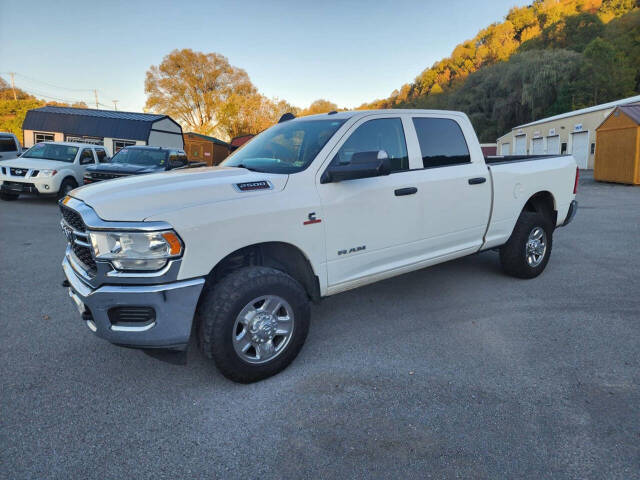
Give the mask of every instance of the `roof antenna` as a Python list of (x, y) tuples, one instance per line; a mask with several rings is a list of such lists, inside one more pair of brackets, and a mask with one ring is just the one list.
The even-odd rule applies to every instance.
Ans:
[(293, 119), (296, 118), (294, 114), (290, 112), (287, 112), (281, 116), (278, 122), (278, 123), (282, 123)]

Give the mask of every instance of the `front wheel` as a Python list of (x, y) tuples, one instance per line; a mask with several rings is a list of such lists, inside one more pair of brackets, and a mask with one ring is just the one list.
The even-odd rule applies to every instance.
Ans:
[(68, 177), (63, 180), (60, 186), (58, 193), (58, 198), (61, 199), (65, 197), (69, 193), (78, 186), (74, 178)]
[(503, 270), (508, 274), (520, 278), (529, 279), (540, 275), (547, 265), (551, 254), (553, 229), (551, 221), (541, 213), (533, 212), (522, 212), (511, 236), (505, 245), (500, 248), (500, 259)]
[(13, 201), (18, 199), (19, 198), (19, 194), (14, 194), (2, 192), (1, 194), (0, 192), (0, 199), (6, 201)]
[(233, 272), (219, 282), (206, 286), (196, 314), (200, 347), (205, 355), (212, 358), (223, 375), (234, 381), (248, 383), (264, 379), (276, 374), (288, 366), (296, 357), (304, 344), (309, 328), (310, 310), (308, 298), (302, 286), (290, 276), (278, 270), (265, 267), (246, 267)]

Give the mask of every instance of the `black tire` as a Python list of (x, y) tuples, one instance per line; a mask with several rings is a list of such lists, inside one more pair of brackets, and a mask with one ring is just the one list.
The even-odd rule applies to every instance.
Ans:
[[(506, 244), (500, 248), (500, 260), (503, 270), (510, 275), (519, 278), (528, 279), (533, 278), (541, 274), (544, 270), (549, 260), (552, 248), (552, 244), (553, 226), (551, 220), (546, 216), (540, 213), (534, 212), (522, 212), (510, 237)], [(546, 249), (540, 263), (535, 266), (530, 265), (527, 259), (527, 244), (529, 240), (529, 235), (537, 228), (542, 228), (546, 236)]]
[(1, 193), (0, 194), (0, 199), (6, 201), (14, 201), (18, 199), (19, 198), (19, 194), (14, 194), (3, 192)]
[(66, 177), (62, 182), (59, 189), (57, 196), (58, 199), (62, 199), (73, 189), (78, 187), (77, 183), (75, 179), (71, 177)]
[[(276, 269), (264, 267), (246, 267), (233, 272), (215, 284), (208, 282), (204, 289), (196, 312), (197, 330), (200, 347), (206, 356), (213, 359), (220, 372), (230, 380), (242, 383), (249, 383), (262, 380), (278, 373), (289, 365), (296, 358), (304, 343), (309, 329), (310, 309), (308, 297), (302, 286), (290, 276)], [(236, 319), (241, 311), (254, 299), (265, 295), (277, 295), (286, 301), (292, 309), (294, 318), (293, 333), (281, 352), (270, 361), (259, 364), (253, 364), (246, 361), (236, 352), (232, 338)]]

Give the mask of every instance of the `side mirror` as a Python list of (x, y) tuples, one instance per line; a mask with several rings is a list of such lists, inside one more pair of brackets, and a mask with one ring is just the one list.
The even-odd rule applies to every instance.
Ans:
[(321, 183), (330, 183), (363, 178), (367, 178), (385, 175), (390, 173), (388, 157), (387, 153), (383, 150), (376, 151), (358, 152), (353, 154), (350, 162), (342, 164), (338, 163), (330, 165), (321, 177)]

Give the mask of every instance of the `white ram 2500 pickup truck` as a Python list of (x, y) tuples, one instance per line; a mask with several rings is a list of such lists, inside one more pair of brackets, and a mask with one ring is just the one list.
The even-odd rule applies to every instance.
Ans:
[(386, 110), (331, 113), (283, 121), (254, 138), (218, 167), (160, 173), (99, 183), (75, 189), (61, 203), (63, 229), (69, 241), (63, 265), (70, 294), (91, 331), (115, 344), (145, 348), (185, 349), (194, 330), (202, 350), (229, 379), (242, 382), (261, 380), (284, 369), (299, 353), (309, 329), (310, 301), (400, 274), (489, 249), (499, 248), (501, 264), (509, 275), (529, 279), (542, 273), (550, 257), (554, 229), (570, 222), (576, 211), (577, 167), (572, 156), (502, 157), (484, 158), (471, 124), (463, 113), (419, 110)]

